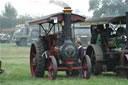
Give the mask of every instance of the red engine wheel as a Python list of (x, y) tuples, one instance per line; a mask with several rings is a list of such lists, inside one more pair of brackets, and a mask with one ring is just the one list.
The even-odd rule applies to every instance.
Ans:
[(44, 75), (46, 67), (45, 69), (46, 62), (46, 60), (45, 56), (42, 56), (42, 54), (44, 51), (43, 47), (41, 42), (36, 43), (32, 44), (30, 54), (30, 65), (32, 76), (33, 77), (43, 77)]
[(36, 75), (37, 62), (37, 60), (36, 49), (32, 48), (30, 54), (30, 65), (32, 76), (33, 77), (37, 76)]
[(85, 79), (89, 79), (91, 74), (91, 61), (89, 57), (90, 56), (85, 55), (87, 56), (83, 57), (82, 62), (82, 68), (83, 66), (82, 73), (82, 77)]
[(56, 79), (57, 71), (57, 64), (56, 60), (54, 56), (50, 56), (50, 58), (48, 60), (48, 76), (50, 80), (55, 80)]

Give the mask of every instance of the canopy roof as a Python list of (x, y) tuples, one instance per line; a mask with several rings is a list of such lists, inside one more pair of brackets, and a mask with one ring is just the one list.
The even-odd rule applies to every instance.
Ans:
[(85, 24), (93, 25), (102, 24), (106, 24), (110, 23), (115, 24), (126, 24), (126, 16), (119, 16), (117, 17), (110, 17), (98, 18), (94, 18), (86, 19)]
[[(30, 25), (34, 24), (38, 24), (49, 23), (53, 23), (55, 19), (56, 19), (58, 23), (61, 23), (64, 19), (64, 13), (55, 13), (57, 14), (53, 14), (46, 16), (45, 16), (39, 19), (35, 20), (29, 22)], [(71, 14), (71, 21), (74, 22), (84, 22), (85, 21), (85, 17), (75, 14)]]

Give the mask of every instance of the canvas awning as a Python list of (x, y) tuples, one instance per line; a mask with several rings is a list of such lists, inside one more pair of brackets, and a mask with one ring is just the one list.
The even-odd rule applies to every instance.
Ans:
[(90, 18), (86, 19), (85, 24), (90, 25), (104, 24), (112, 23), (113, 24), (126, 24), (126, 16), (120, 16), (116, 17), (111, 17), (97, 18)]
[[(35, 20), (29, 22), (30, 25), (34, 24), (38, 24), (49, 23), (53, 23), (53, 22), (55, 19), (57, 23), (59, 23), (63, 21), (64, 19), (64, 13), (55, 13), (57, 14), (53, 14), (46, 16), (45, 16), (39, 19)], [(85, 17), (75, 14), (71, 14), (71, 21), (74, 22), (84, 22), (85, 21)]]

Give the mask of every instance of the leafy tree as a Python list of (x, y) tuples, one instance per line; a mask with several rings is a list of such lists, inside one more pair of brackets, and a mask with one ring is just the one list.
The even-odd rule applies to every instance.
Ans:
[(0, 26), (2, 29), (15, 27), (16, 23), (17, 19), (16, 21), (17, 13), (17, 12), (15, 8), (9, 3), (7, 3), (6, 5), (5, 3), (5, 8), (3, 12), (1, 17), (0, 18), (1, 19), (0, 22)]
[(90, 0), (89, 3), (89, 7), (90, 5), (89, 10), (89, 11), (93, 11), (93, 17), (103, 17), (114, 16), (118, 16), (125, 15), (125, 11), (126, 13), (128, 11), (127, 7), (128, 9), (128, 0), (122, 1), (124, 0)]
[(125, 0), (125, 3), (128, 4), (128, 0)]
[(28, 15), (20, 15), (17, 19), (17, 24), (23, 24), (27, 21), (33, 20), (32, 19), (32, 17)]
[(15, 8), (9, 3), (7, 3), (6, 5), (5, 3), (5, 8), (3, 12), (3, 16), (10, 18), (16, 18), (17, 16), (17, 12)]

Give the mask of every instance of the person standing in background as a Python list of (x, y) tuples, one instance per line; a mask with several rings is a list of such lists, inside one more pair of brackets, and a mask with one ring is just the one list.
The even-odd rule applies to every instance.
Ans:
[[(78, 62), (81, 67), (81, 63), (83, 56), (84, 58), (84, 48), (82, 46), (82, 42), (81, 41), (77, 41), (78, 51), (79, 49), (78, 56)], [(81, 79), (82, 77), (83, 79), (82, 70), (79, 70), (80, 75)]]
[(2, 71), (1, 65), (2, 67), (2, 62), (0, 60), (0, 73), (1, 75), (4, 71), (3, 69)]
[(79, 50), (78, 56), (80, 60), (83, 58), (84, 54), (84, 48), (82, 46), (82, 42), (81, 41), (77, 41), (78, 50)]

